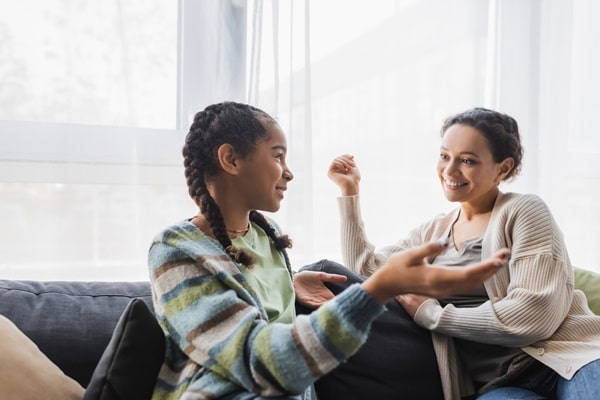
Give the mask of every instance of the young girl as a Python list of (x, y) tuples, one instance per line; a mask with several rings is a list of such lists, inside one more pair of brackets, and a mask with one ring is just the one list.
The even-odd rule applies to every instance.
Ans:
[[(156, 313), (167, 339), (166, 358), (158, 377), (153, 399), (251, 399), (267, 397), (290, 398), (310, 398), (311, 384), (357, 351), (367, 337), (372, 321), (385, 310), (383, 304), (396, 295), (405, 292), (441, 296), (476, 285), (495, 273), (508, 256), (505, 249), (487, 260), (468, 267), (450, 270), (443, 267), (426, 266), (425, 258), (440, 254), (446, 247), (447, 241), (433, 241), (405, 252), (392, 255), (380, 270), (363, 283), (353, 285), (308, 315), (296, 316), (293, 274), (285, 250), (291, 243), (274, 222), (257, 211), (277, 212), (293, 175), (286, 163), (287, 142), (280, 127), (267, 113), (248, 105), (226, 102), (209, 106), (195, 116), (183, 148), (185, 172), (190, 195), (200, 208), (198, 214), (165, 230), (156, 237), (149, 251), (149, 266)], [(301, 279), (296, 279), (298, 292), (317, 289), (315, 296), (326, 292), (323, 282), (337, 278), (321, 273), (303, 271)]]
[(344, 155), (334, 159), (329, 170), (329, 177), (342, 189), (339, 203), (342, 220), (344, 263), (356, 272), (368, 276), (383, 268), (388, 256), (438, 237), (448, 238), (450, 245), (448, 251), (436, 257), (435, 262), (447, 265), (465, 265), (481, 259), (503, 247), (511, 246), (510, 264), (483, 284), (454, 296), (431, 298), (415, 295), (401, 295), (398, 300), (419, 325), (431, 331), (447, 399), (458, 399), (462, 396), (475, 396), (479, 399), (600, 399), (600, 317), (589, 310), (584, 293), (574, 289), (574, 276), (563, 237), (546, 204), (537, 196), (500, 192), (499, 183), (515, 177), (520, 170), (523, 151), (517, 122), (506, 114), (482, 108), (474, 108), (450, 117), (444, 122), (437, 171), (442, 190), (448, 201), (459, 203), (456, 209), (426, 222), (392, 245), (377, 250), (367, 239), (359, 207), (359, 189), (360, 173), (352, 156)]

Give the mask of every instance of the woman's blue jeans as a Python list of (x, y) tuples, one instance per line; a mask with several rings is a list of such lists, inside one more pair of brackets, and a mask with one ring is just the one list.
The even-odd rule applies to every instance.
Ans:
[(565, 400), (595, 400), (600, 399), (600, 360), (596, 360), (582, 367), (574, 376), (570, 381), (557, 375), (555, 383), (555, 389), (552, 397), (547, 397), (536, 392), (535, 388), (517, 387), (502, 387), (491, 390), (476, 398), (479, 400), (508, 400), (512, 399), (517, 400), (544, 400), (548, 399)]

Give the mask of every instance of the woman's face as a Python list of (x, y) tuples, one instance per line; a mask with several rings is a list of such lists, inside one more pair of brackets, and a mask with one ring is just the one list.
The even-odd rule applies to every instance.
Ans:
[(267, 134), (265, 140), (257, 143), (255, 151), (247, 156), (242, 160), (243, 168), (240, 181), (241, 196), (246, 199), (248, 209), (275, 212), (279, 209), (289, 182), (293, 179), (293, 175), (286, 163), (287, 147), (286, 138), (278, 124), (274, 123), (266, 123)]
[(442, 138), (440, 153), (437, 169), (443, 192), (448, 200), (452, 202), (469, 203), (475, 205), (486, 202), (496, 197), (499, 183), (506, 175), (506, 160), (501, 163), (495, 163), (487, 139), (475, 128), (465, 125), (456, 124), (449, 127), (445, 132)]

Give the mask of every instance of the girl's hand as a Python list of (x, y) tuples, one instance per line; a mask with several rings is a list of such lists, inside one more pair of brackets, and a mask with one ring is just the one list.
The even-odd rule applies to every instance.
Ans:
[(411, 293), (438, 298), (443, 298), (453, 294), (463, 292), (477, 286), (490, 277), (508, 262), (510, 253), (508, 249), (501, 250), (493, 256), (481, 262), (462, 267), (451, 267), (431, 265), (427, 262), (428, 258), (433, 257), (445, 251), (448, 245), (447, 240), (432, 242), (401, 252), (396, 253), (389, 257), (385, 264), (363, 283), (363, 288), (379, 302), (384, 304), (392, 298), (400, 294)]
[(311, 308), (317, 308), (326, 301), (334, 297), (334, 294), (325, 286), (324, 282), (338, 283), (342, 283), (346, 281), (347, 277), (343, 275), (324, 273), (326, 272), (308, 271), (303, 271), (295, 274), (293, 280), (294, 287), (297, 301), (301, 304)]
[(328, 176), (341, 190), (342, 196), (348, 196), (357, 195), (359, 192), (359, 185), (361, 176), (359, 170), (354, 161), (354, 156), (348, 154), (344, 154), (334, 159), (330, 165), (328, 172)]

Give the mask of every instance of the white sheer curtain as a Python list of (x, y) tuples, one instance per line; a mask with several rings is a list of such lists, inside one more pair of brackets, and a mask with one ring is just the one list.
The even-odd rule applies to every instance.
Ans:
[(487, 106), (513, 115), (519, 121), (526, 153), (522, 175), (502, 190), (537, 193), (548, 202), (566, 237), (574, 264), (600, 271), (600, 264), (592, 254), (593, 242), (600, 228), (600, 214), (595, 205), (600, 201), (600, 142), (592, 118), (598, 106), (598, 48), (594, 43), (600, 32), (594, 21), (600, 14), (599, 6), (592, 0), (521, 1), (517, 0), (464, 0), (449, 2), (439, 0), (388, 1), (293, 1), (289, 2), (263, 1), (255, 10), (262, 29), (261, 44), (251, 58), (260, 60), (262, 76), (255, 72), (251, 100), (278, 116), (289, 137), (292, 166), (297, 175), (278, 218), (297, 241), (291, 257), (297, 267), (322, 257), (339, 259), (338, 219), (335, 198), (338, 192), (325, 176), (328, 164), (338, 153), (354, 153), (363, 173), (363, 211), (371, 241), (382, 246), (401, 238), (411, 227), (452, 206), (441, 195), (434, 171), (441, 122), (446, 115), (475, 106)]
[(325, 177), (329, 163), (338, 153), (354, 153), (363, 173), (362, 196), (363, 213), (371, 240), (381, 246), (404, 236), (412, 227), (451, 207), (441, 194), (434, 170), (439, 144), (439, 128), (445, 116), (475, 106), (488, 106), (513, 115), (519, 120), (526, 152), (523, 175), (502, 189), (539, 194), (548, 202), (565, 235), (574, 264), (600, 271), (594, 243), (600, 232), (600, 137), (594, 116), (600, 108), (599, 2), (592, 0), (289, 0), (170, 0), (101, 2), (57, 0), (29, 0), (0, 5), (0, 105), (0, 278), (57, 279), (146, 279), (146, 252), (153, 235), (170, 223), (191, 216), (196, 210), (186, 192), (179, 152), (192, 115), (209, 103), (225, 100), (249, 101), (276, 115), (288, 136), (291, 165), (296, 177), (276, 218), (296, 242), (290, 254), (295, 268), (322, 258), (340, 259), (336, 187)]
[(600, 4), (592, 0), (498, 1), (490, 2), (490, 41), (489, 51), (493, 60), (488, 87), (489, 106), (503, 110), (515, 116), (521, 125), (526, 154), (522, 176), (512, 185), (514, 190), (532, 192), (541, 195), (550, 206), (565, 236), (573, 263), (600, 271), (600, 265), (594, 252), (594, 239), (600, 232), (600, 213), (597, 206), (600, 200), (600, 142), (595, 116), (600, 104), (597, 94), (600, 89), (600, 50), (597, 44), (600, 28), (596, 22), (600, 12)]
[(600, 14), (600, 3), (590, 0), (542, 2), (541, 17), (540, 75), (538, 127), (538, 169), (539, 193), (548, 200), (565, 233), (572, 260), (575, 264), (592, 267), (595, 271), (600, 271), (595, 239), (600, 233), (600, 129), (597, 122), (597, 116), (600, 109), (600, 76), (600, 47), (597, 42), (600, 35), (600, 26), (597, 21)]

